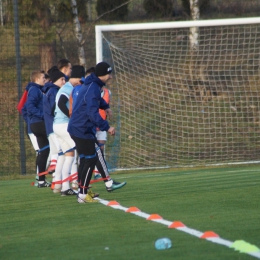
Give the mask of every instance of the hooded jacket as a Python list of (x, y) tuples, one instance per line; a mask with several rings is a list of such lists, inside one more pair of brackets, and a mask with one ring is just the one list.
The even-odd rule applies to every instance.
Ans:
[(60, 88), (56, 85), (52, 83), (50, 84), (48, 84), (48, 89), (46, 93), (46, 94), (43, 95), (43, 111), (45, 124), (47, 136), (49, 136), (52, 132), (53, 134), (53, 125), (54, 117), (53, 112), (55, 104), (55, 100), (57, 93), (58, 92)]
[[(31, 121), (30, 121), (28, 113), (28, 102), (29, 92), (32, 92), (29, 90), (33, 87), (34, 88), (42, 87), (37, 84), (32, 82), (29, 82), (25, 89), (27, 90), (27, 100), (24, 105), (21, 111), (22, 111), (22, 114), (23, 118), (25, 121), (27, 125), (27, 128), (28, 134), (31, 134), (32, 132), (30, 128)], [(33, 92), (35, 92), (34, 90)], [(31, 101), (31, 98), (30, 99)]]
[(30, 124), (43, 121), (44, 120), (43, 113), (43, 99), (42, 86), (39, 85), (35, 83), (30, 83), (31, 86), (30, 87), (28, 91), (28, 97), (26, 103), (27, 112), (28, 124)]
[(49, 82), (45, 83), (46, 84), (42, 87), (42, 91), (45, 95), (46, 94), (53, 84), (52, 82)]
[(100, 116), (99, 112), (99, 108), (104, 109), (104, 110), (109, 108), (109, 106), (103, 98), (101, 98), (101, 89), (105, 84), (93, 73), (87, 77), (78, 94), (75, 104), (74, 103), (72, 114), (68, 126), (68, 132), (73, 136), (84, 139), (95, 139), (96, 130), (97, 126), (101, 131), (106, 131), (110, 128), (109, 123)]

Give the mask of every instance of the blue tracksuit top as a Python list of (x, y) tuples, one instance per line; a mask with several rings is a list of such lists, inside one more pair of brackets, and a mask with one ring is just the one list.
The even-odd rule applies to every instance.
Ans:
[(28, 120), (28, 124), (30, 124), (43, 121), (44, 120), (43, 113), (43, 99), (42, 86), (39, 85), (35, 83), (31, 83), (32, 86), (30, 88), (28, 92), (28, 97), (26, 103)]
[(78, 85), (73, 88), (73, 90), (71, 94), (73, 102), (72, 107), (72, 112), (75, 106), (75, 103), (79, 92), (82, 86), (82, 84)]
[(50, 82), (49, 82), (45, 83), (46, 84), (42, 87), (41, 91), (42, 89), (42, 92), (46, 94), (52, 85), (54, 83)]
[(101, 131), (106, 131), (110, 128), (109, 123), (105, 120), (103, 120), (99, 113), (99, 108), (104, 109), (110, 108), (109, 106), (103, 98), (101, 98), (101, 89), (105, 84), (93, 73), (87, 77), (79, 92), (73, 108), (72, 114), (68, 126), (68, 132), (73, 136), (84, 139), (95, 139), (96, 130), (97, 126)]
[(28, 117), (27, 107), (28, 97), (29, 92), (32, 86), (33, 87), (38, 87), (39, 85), (35, 83), (31, 82), (29, 82), (25, 89), (26, 89), (28, 93), (27, 94), (27, 100), (24, 105), (22, 109), (22, 114), (23, 118), (25, 121), (27, 125), (28, 129), (28, 134), (31, 134), (32, 132), (30, 128), (30, 121)]
[(46, 93), (46, 94), (43, 95), (43, 111), (45, 124), (47, 136), (49, 136), (52, 132), (53, 134), (53, 126), (54, 116), (52, 113), (53, 109), (55, 105), (55, 101), (56, 95), (60, 88), (56, 85), (52, 83), (50, 84), (48, 84), (48, 89)]

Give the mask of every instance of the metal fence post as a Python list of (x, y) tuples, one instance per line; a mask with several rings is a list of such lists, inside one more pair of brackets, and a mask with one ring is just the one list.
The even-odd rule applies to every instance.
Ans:
[[(22, 95), (22, 84), (21, 67), (20, 46), (20, 42), (19, 21), (18, 4), (17, 0), (12, 0), (13, 4), (14, 21), (15, 41), (16, 64), (17, 80), (18, 100), (19, 101)], [(20, 146), (20, 150), (21, 170), (21, 174), (24, 175), (26, 174), (26, 153), (25, 149), (24, 132), (24, 124), (22, 116), (19, 113), (19, 128)]]

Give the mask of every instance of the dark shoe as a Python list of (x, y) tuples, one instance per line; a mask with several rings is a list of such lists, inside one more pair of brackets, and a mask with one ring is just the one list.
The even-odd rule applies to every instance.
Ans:
[(77, 194), (74, 190), (70, 189), (69, 189), (65, 191), (61, 191), (61, 196), (73, 195), (77, 195)]
[(110, 192), (111, 192), (117, 189), (121, 188), (126, 185), (126, 182), (118, 183), (120, 182), (113, 181), (113, 183), (111, 187), (106, 187), (107, 191)]
[(39, 182), (38, 184), (38, 188), (51, 187), (51, 183), (50, 183), (46, 181), (43, 182), (45, 183), (40, 184)]

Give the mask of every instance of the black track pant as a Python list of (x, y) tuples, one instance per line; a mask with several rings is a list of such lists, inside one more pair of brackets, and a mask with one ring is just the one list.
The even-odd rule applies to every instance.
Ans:
[(74, 141), (76, 145), (77, 152), (80, 158), (80, 162), (78, 170), (78, 177), (80, 189), (80, 193), (85, 194), (86, 194), (88, 188), (91, 180), (93, 171), (96, 165), (103, 178), (109, 178), (109, 176), (105, 160), (103, 154), (102, 150), (98, 147), (98, 143), (96, 139), (85, 139), (74, 137), (76, 136), (71, 136), (71, 137)]
[[(45, 127), (44, 121), (39, 122), (30, 124), (30, 126), (32, 133), (36, 136), (38, 145), (40, 150), (39, 151), (36, 160), (36, 164), (38, 168), (39, 173), (43, 172), (46, 170), (46, 166), (49, 154), (49, 147), (49, 143), (46, 132)], [(39, 181), (44, 181), (45, 179), (45, 175), (41, 176), (39, 176)]]

